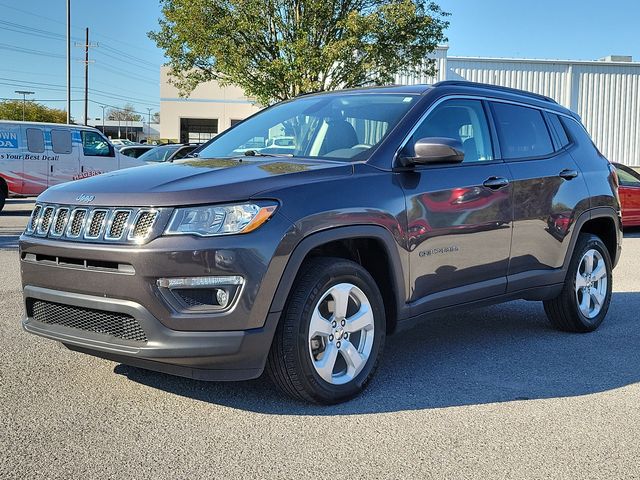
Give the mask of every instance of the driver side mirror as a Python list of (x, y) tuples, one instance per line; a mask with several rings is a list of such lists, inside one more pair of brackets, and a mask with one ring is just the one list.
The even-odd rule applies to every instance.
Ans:
[(456, 139), (444, 137), (431, 137), (419, 139), (414, 146), (414, 156), (401, 156), (399, 159), (402, 166), (408, 167), (416, 165), (424, 165), (444, 163), (461, 163), (464, 159), (464, 152), (462, 142)]

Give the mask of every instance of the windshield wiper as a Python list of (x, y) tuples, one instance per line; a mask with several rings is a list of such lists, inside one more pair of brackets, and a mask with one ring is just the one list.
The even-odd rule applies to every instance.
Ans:
[(295, 155), (291, 154), (285, 154), (269, 153), (265, 153), (254, 150), (248, 150), (244, 152), (245, 157), (246, 156), (250, 156), (267, 157), (292, 157)]

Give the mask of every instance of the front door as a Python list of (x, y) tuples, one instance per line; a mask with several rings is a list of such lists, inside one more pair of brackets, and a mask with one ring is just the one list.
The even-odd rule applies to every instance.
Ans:
[(80, 177), (88, 177), (115, 170), (119, 168), (118, 161), (113, 148), (105, 138), (97, 132), (88, 130), (81, 130), (82, 145), (81, 160), (80, 159), (81, 169)]
[(421, 138), (443, 137), (461, 140), (466, 158), (461, 164), (424, 166), (399, 174), (406, 197), (407, 209), (407, 234), (410, 253), (411, 297), (416, 313), (501, 294), (506, 291), (506, 276), (510, 250), (512, 212), (510, 174), (505, 164), (495, 158), (485, 105), (481, 100), (453, 99), (439, 104), (419, 126), (407, 143), (408, 148)]

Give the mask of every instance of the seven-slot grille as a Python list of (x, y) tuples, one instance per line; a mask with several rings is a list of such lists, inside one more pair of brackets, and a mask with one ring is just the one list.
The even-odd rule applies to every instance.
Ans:
[(154, 228), (161, 211), (156, 209), (144, 208), (127, 209), (99, 207), (77, 207), (37, 204), (33, 211), (25, 232), (32, 235), (81, 241), (113, 243), (142, 243), (148, 240), (154, 232)]

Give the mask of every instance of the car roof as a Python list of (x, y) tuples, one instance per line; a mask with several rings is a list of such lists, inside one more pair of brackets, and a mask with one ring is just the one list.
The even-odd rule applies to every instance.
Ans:
[(14, 124), (39, 126), (62, 127), (71, 127), (81, 129), (96, 131), (98, 129), (94, 127), (82, 125), (61, 123), (45, 122), (22, 121), (6, 120), (0, 120), (0, 124)]
[(430, 84), (376, 86), (348, 89), (326, 92), (317, 92), (300, 95), (297, 99), (303, 96), (345, 94), (355, 94), (390, 93), (412, 95), (424, 95), (431, 92), (435, 92), (456, 94), (479, 95), (531, 104), (533, 106), (555, 110), (581, 120), (577, 114), (559, 104), (551, 98), (546, 96), (527, 91), (496, 85), (458, 80), (444, 81)]

